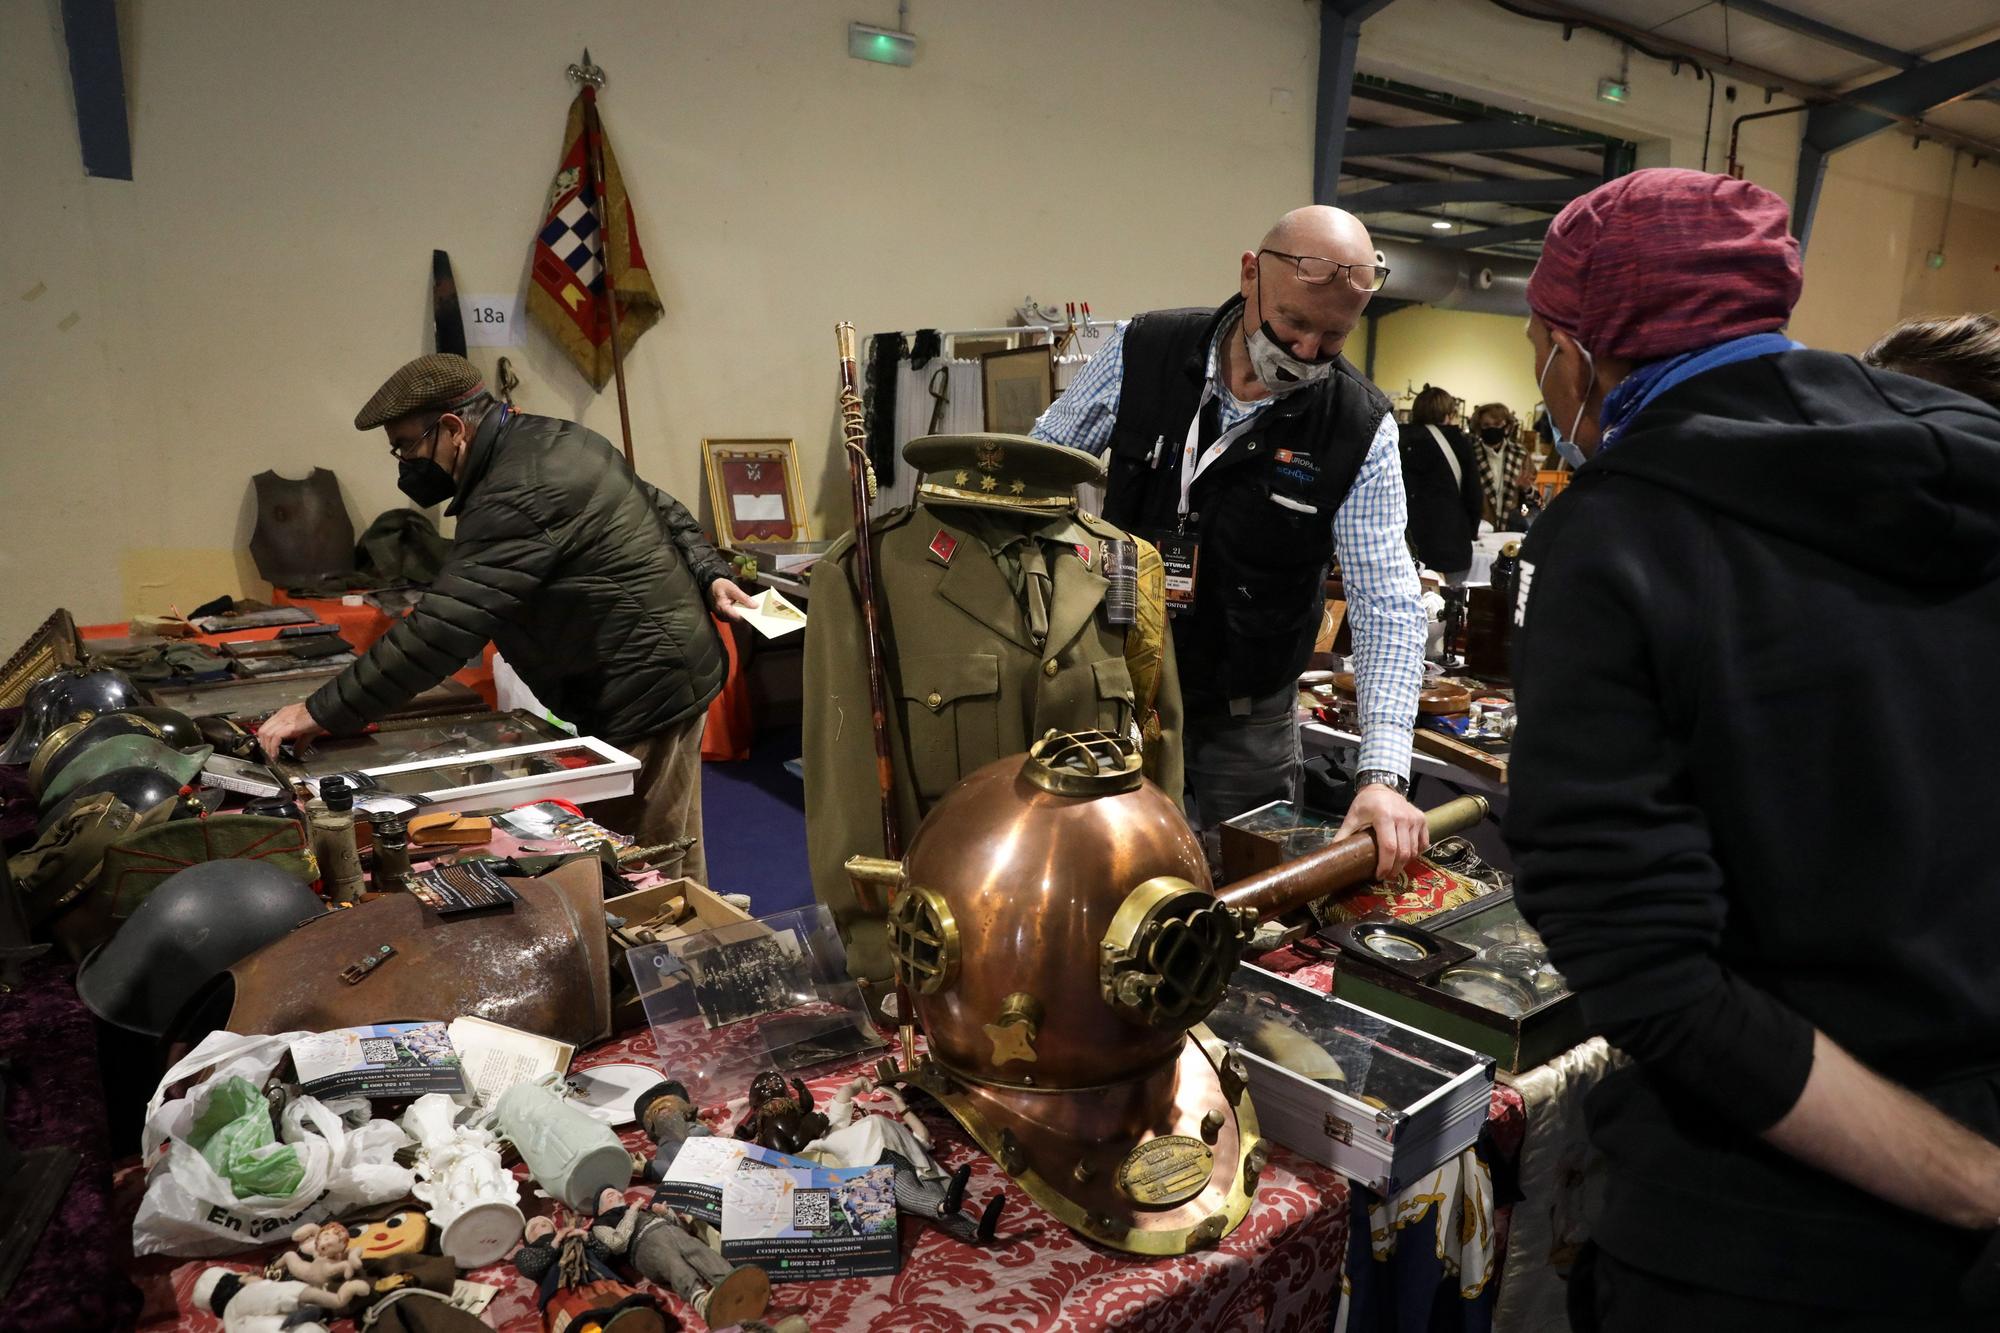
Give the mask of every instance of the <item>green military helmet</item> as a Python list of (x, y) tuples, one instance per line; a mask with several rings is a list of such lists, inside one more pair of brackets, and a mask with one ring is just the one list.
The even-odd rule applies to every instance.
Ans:
[(925, 474), (917, 495), (931, 503), (1045, 513), (1075, 511), (1077, 485), (1104, 482), (1106, 470), (1102, 460), (1078, 450), (1026, 436), (997, 434), (928, 435), (908, 441), (903, 450), (905, 461)]
[(116, 770), (135, 767), (152, 769), (167, 775), (183, 787), (193, 782), (213, 750), (205, 745), (188, 752), (176, 751), (153, 735), (120, 735), (104, 740), (65, 765), (39, 795), (40, 808), (47, 810), (80, 785)]

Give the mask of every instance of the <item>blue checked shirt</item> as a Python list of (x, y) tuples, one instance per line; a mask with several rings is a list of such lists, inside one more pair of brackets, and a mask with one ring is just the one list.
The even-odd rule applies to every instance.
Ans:
[[(1393, 415), (1385, 415), (1373, 438), (1353, 484), (1333, 518), (1333, 529), (1353, 633), (1362, 740), (1358, 767), (1409, 776), (1412, 732), (1418, 709), (1428, 617), (1422, 605), (1415, 564), (1405, 544), (1406, 502)], [(1035, 437), (1098, 455), (1107, 447), (1118, 413), (1122, 386), (1124, 329), (1120, 327), (1031, 428)], [(1207, 372), (1221, 409), (1220, 424), (1224, 432), (1268, 406), (1275, 397), (1244, 404), (1233, 396), (1220, 376), (1216, 343), (1210, 343)]]

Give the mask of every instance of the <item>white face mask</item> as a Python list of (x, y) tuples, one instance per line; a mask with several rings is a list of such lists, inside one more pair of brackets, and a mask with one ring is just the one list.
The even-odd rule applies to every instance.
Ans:
[[(1571, 427), (1565, 432), (1550, 418), (1554, 447), (1563, 460), (1574, 470), (1582, 467), (1587, 459), (1574, 437), (1580, 425), (1587, 401), (1587, 397), (1580, 403)], [(1543, 384), (1556, 355), (1563, 349), (1552, 341), (1552, 350), (1538, 376), (1538, 391), (1547, 402)], [(1579, 343), (1577, 347), (1585, 358), (1587, 373), (1594, 372), (1594, 357)]]
[(1245, 334), (1246, 349), (1253, 369), (1259, 381), (1274, 395), (1282, 395), (1325, 379), (1334, 369), (1334, 359), (1318, 362), (1305, 361), (1291, 354), (1279, 340), (1267, 321), (1255, 330)]

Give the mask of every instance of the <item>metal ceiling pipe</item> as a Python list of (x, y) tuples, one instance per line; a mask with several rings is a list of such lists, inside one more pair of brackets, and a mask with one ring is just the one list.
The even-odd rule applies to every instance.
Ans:
[(1530, 261), (1383, 239), (1378, 241), (1378, 250), (1391, 273), (1382, 295), (1393, 299), (1448, 309), (1527, 316), (1526, 285), (1534, 264)]

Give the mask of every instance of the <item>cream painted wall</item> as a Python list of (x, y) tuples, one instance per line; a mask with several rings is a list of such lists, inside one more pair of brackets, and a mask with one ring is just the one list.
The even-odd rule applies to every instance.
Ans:
[[(351, 431), (352, 412), (391, 368), (427, 348), (428, 251), (449, 249), (462, 290), (519, 291), (570, 93), (560, 71), (587, 43), (612, 76), (605, 109), (668, 314), (631, 360), (639, 470), (694, 503), (703, 435), (796, 437), (819, 523), (837, 531), (844, 490), (827, 468), (834, 423), (831, 324), (846, 317), (865, 330), (1001, 323), (1023, 295), (1088, 299), (1101, 315), (1217, 299), (1232, 289), (1235, 253), (1309, 191), (1318, 7), (1307, 0), (919, 0), (917, 65), (904, 71), (846, 59), (844, 25), (891, 11), (851, 0), (573, 0), (132, 3), (125, 45), (137, 181), (81, 177), (56, 0), (0, 6), (0, 110), (8, 127), (10, 186), (0, 200), (0, 399), (12, 431), (0, 458), (0, 646), (59, 603), (94, 621), (255, 587), (245, 555), (250, 473), (339, 470), (357, 525), (399, 501), (380, 438)], [(1921, 268), (1941, 215), (1949, 153), (1888, 134), (1835, 158), (1821, 205), (1796, 332), (1809, 342), (1856, 351), (1902, 313), (2000, 303), (2000, 166), (1960, 171), (1945, 270)], [(1364, 69), (1638, 139), (1644, 164), (1699, 165), (1708, 88), (1635, 57), (1625, 106), (1595, 102), (1595, 80), (1619, 65), (1611, 42), (1514, 19), (1481, 0), (1399, 0), (1363, 28)], [(1388, 388), (1432, 378), (1468, 395), (1526, 350), (1511, 319), (1430, 313), (1384, 319), (1377, 373)], [(547, 339), (531, 330), (515, 353), (522, 407), (617, 430), (612, 396), (593, 397)], [(1787, 117), (1745, 130), (1747, 174), (1789, 195), (1798, 124)], [(1732, 107), (1718, 99), (1710, 166), (1721, 166), (1729, 115), (1762, 104), (1752, 88)]]
[(1375, 380), (1384, 391), (1395, 397), (1430, 382), (1465, 400), (1469, 410), (1487, 401), (1504, 401), (1526, 422), (1538, 397), (1531, 349), (1523, 333), (1525, 320), (1516, 316), (1410, 307), (1376, 320)]
[[(937, 1), (912, 7), (920, 55), (907, 71), (847, 58), (846, 23), (893, 16), (880, 0), (505, 3), (281, 0), (133, 4), (127, 43), (136, 182), (82, 179), (55, 1), (0, 5), (0, 117), (8, 127), (10, 188), (0, 194), (0, 392), (11, 434), (0, 460), (0, 643), (20, 636), (58, 602), (94, 621), (218, 594), (248, 534), (251, 473), (337, 468), (358, 524), (399, 500), (380, 436), (353, 432), (352, 414), (390, 369), (426, 349), (429, 250), (449, 249), (462, 291), (519, 290), (571, 95), (561, 71), (587, 44), (612, 77), (603, 105), (668, 315), (638, 346), (629, 373), (640, 472), (693, 503), (702, 436), (795, 436), (820, 524), (835, 525), (846, 488), (826, 470), (834, 426), (833, 323), (846, 317), (863, 330), (1001, 324), (1024, 295), (1089, 301), (1100, 315), (1221, 299), (1233, 289), (1236, 254), (1309, 191), (1317, 9), (1298, 0)], [(517, 355), (522, 406), (617, 431), (613, 395), (594, 398), (546, 338), (531, 330)]]

